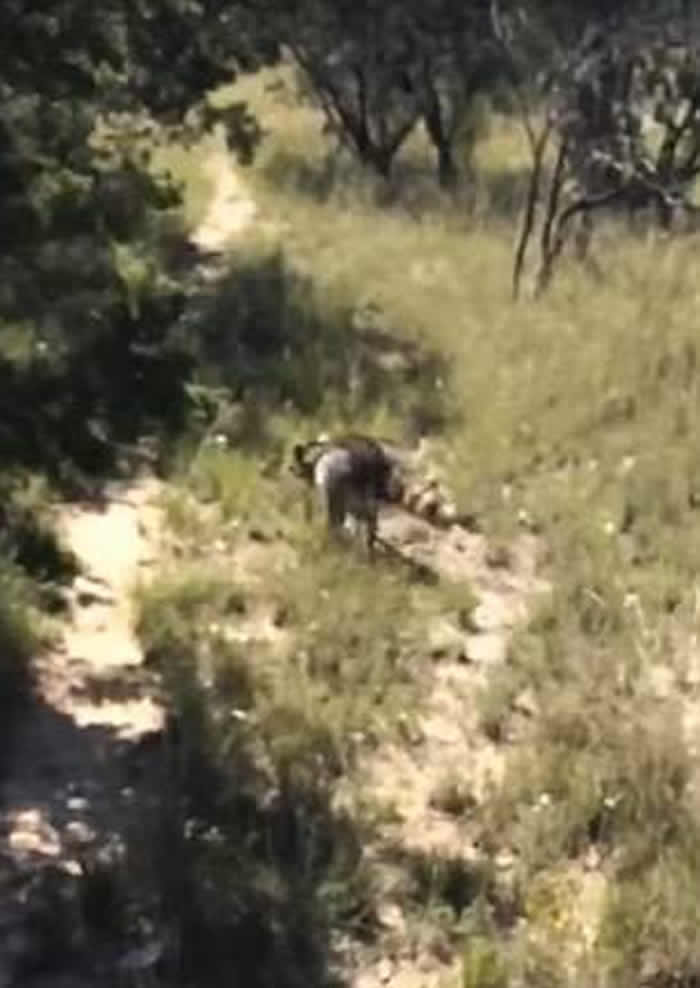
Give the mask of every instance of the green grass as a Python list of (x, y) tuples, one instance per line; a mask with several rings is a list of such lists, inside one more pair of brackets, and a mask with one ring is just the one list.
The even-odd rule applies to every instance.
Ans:
[[(277, 566), (275, 543), (250, 538), (245, 520), (251, 500), (229, 501), (224, 477), (216, 515), (184, 541), (188, 562), (174, 560), (152, 583), (137, 590), (138, 630), (149, 663), (159, 668), (177, 732), (173, 760), (166, 772), (173, 798), (194, 828), (186, 842), (165, 802), (148, 835), (135, 840), (135, 859), (154, 859), (150, 880), (184, 933), (199, 944), (187, 951), (193, 971), (200, 971), (204, 952), (216, 977), (235, 971), (258, 982), (246, 928), (236, 925), (244, 915), (268, 953), (268, 975), (277, 984), (326, 983), (330, 936), (368, 937), (375, 928), (376, 879), (361, 850), (372, 841), (373, 816), (354, 817), (334, 806), (335, 783), (352, 772), (358, 750), (370, 750), (384, 739), (399, 738), (405, 714), (414, 706), (421, 677), (421, 619), (437, 607), (432, 590), (413, 586), (402, 573), (369, 569), (364, 559), (328, 546), (321, 531), (306, 532), (287, 518), (287, 535), (298, 553), (295, 566)], [(187, 899), (172, 900), (174, 878), (191, 892)], [(217, 566), (213, 542), (226, 541), (226, 552)], [(261, 565), (253, 566), (251, 546), (266, 555)], [(245, 557), (248, 563), (238, 582), (231, 574)], [(160, 868), (157, 848), (173, 849)], [(278, 632), (270, 641), (263, 632), (270, 620)], [(221, 832), (219, 844), (209, 842), (210, 827)], [(271, 503), (268, 513), (281, 512), (283, 500)], [(256, 492), (262, 498), (264, 481), (258, 480)]]
[(3, 561), (0, 565), (0, 715), (2, 726), (2, 756), (0, 760), (0, 777), (11, 767), (13, 731), (19, 719), (31, 688), (31, 660), (41, 646), (42, 619), (37, 606), (37, 595), (34, 587), (23, 572), (13, 564)]
[[(600, 985), (636, 984), (650, 969), (662, 984), (697, 979), (700, 964), (690, 892), (697, 880), (698, 824), (693, 759), (682, 721), (699, 702), (693, 678), (700, 538), (697, 410), (700, 384), (695, 333), (696, 265), (693, 241), (634, 238), (610, 221), (603, 224), (594, 251), (605, 277), (598, 282), (565, 260), (549, 293), (537, 303), (509, 301), (515, 210), (521, 191), (524, 145), (512, 122), (495, 119), (474, 150), (475, 186), (447, 210), (439, 195), (418, 195), (418, 172), (430, 170), (421, 136), (408, 149), (389, 206), (377, 206), (377, 185), (342, 159), (334, 162), (312, 107), (296, 107), (287, 72), (284, 91), (266, 88), (278, 75), (268, 72), (243, 80), (220, 98), (247, 98), (269, 132), (255, 164), (243, 172), (264, 216), (277, 223), (277, 234), (252, 230), (232, 260), (232, 278), (217, 301), (222, 339), (225, 326), (272, 327), (270, 358), (253, 366), (251, 391), (227, 426), (228, 448), (202, 448), (187, 467), (186, 488), (220, 511), (221, 537), (232, 549), (251, 527), (293, 546), (300, 563), (292, 573), (262, 564), (263, 597), (274, 600), (294, 644), (281, 657), (256, 651), (246, 702), (260, 720), (259, 738), (274, 766), (323, 764), (331, 779), (351, 766), (351, 734), (382, 742), (397, 713), (421, 697), (420, 663), (409, 657), (426, 614), (453, 608), (391, 572), (370, 574), (358, 560), (333, 553), (300, 526), (292, 488), (276, 479), (293, 436), (345, 425), (409, 437), (428, 430), (461, 508), (476, 511), (493, 543), (503, 545), (523, 523), (541, 533), (554, 593), (512, 643), (508, 659), (476, 698), (486, 736), (507, 749), (505, 778), (476, 809), (467, 797), (469, 780), (448, 779), (434, 798), (449, 814), (473, 818), (491, 858), (505, 848), (515, 855), (513, 900), (527, 930), (506, 938), (498, 924), (483, 924), (479, 945), (467, 945), (465, 986), (501, 985), (511, 974), (523, 984), (561, 984), (594, 971)], [(220, 622), (224, 594), (198, 572), (144, 602), (142, 632), (150, 646), (172, 655), (184, 634), (189, 655), (200, 655), (208, 636), (193, 629)], [(560, 944), (576, 938), (580, 890), (568, 873), (596, 852), (607, 890), (593, 947), (576, 961)], [(376, 373), (378, 353), (357, 348), (357, 327), (371, 324), (396, 351), (408, 346), (422, 372)], [(171, 507), (183, 538), (190, 527), (181, 501)], [(260, 590), (239, 587), (248, 608), (258, 607)], [(239, 668), (240, 653), (217, 643), (216, 652)], [(290, 338), (296, 349), (283, 374), (279, 358)], [(228, 382), (205, 365), (201, 376), (214, 385)], [(518, 698), (527, 692), (534, 714), (518, 712)], [(216, 368), (240, 368), (229, 351)], [(670, 686), (659, 689), (659, 669)]]
[[(53, 635), (50, 616), (66, 607), (59, 587), (77, 573), (77, 564), (71, 552), (62, 544), (55, 531), (48, 507), (49, 487), (41, 475), (6, 471), (0, 475), (0, 490), (2, 494), (0, 546), (2, 557), (0, 564), (0, 709), (5, 752), (9, 751), (13, 728), (30, 691), (32, 678), (31, 660)], [(0, 770), (4, 771), (8, 760), (5, 754)]]

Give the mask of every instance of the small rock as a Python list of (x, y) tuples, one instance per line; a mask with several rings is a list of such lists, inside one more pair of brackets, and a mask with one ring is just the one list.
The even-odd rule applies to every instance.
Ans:
[(676, 680), (674, 670), (668, 666), (660, 663), (649, 666), (647, 673), (649, 688), (653, 695), (659, 699), (666, 699), (671, 696), (674, 692)]
[(425, 739), (424, 734), (420, 727), (414, 722), (409, 717), (405, 712), (401, 712), (397, 719), (397, 726), (403, 738), (411, 745), (420, 745)]
[(72, 820), (65, 826), (65, 834), (66, 838), (75, 844), (86, 845), (92, 843), (96, 836), (95, 832), (84, 821)]
[(248, 645), (254, 640), (254, 636), (249, 632), (238, 629), (231, 626), (225, 626), (221, 632), (223, 639), (227, 642), (232, 644), (235, 643), (244, 646)]
[(9, 835), (9, 846), (13, 851), (27, 853), (45, 853), (44, 844), (40, 835), (32, 831), (16, 830)]
[(57, 832), (51, 824), (42, 818), (39, 810), (28, 810), (18, 814), (13, 822), (13, 826), (8, 839), (11, 849), (18, 852), (35, 853), (53, 857), (60, 853), (60, 842)]
[(93, 581), (86, 577), (82, 576), (77, 576), (73, 582), (72, 586), (72, 590), (75, 595), (76, 602), (82, 607), (86, 607), (96, 604), (100, 604), (112, 606), (114, 603), (114, 597), (102, 589), (98, 589)]
[(539, 711), (539, 706), (533, 690), (528, 687), (519, 694), (513, 702), (513, 710), (528, 717), (534, 717), (538, 715)]
[(509, 548), (505, 545), (493, 545), (488, 548), (485, 554), (485, 561), (488, 566), (492, 568), (508, 568), (511, 564), (511, 554)]
[(76, 796), (68, 799), (67, 804), (66, 804), (69, 811), (76, 813), (85, 812), (89, 807), (89, 801), (83, 797)]
[(523, 528), (534, 534), (538, 534), (541, 530), (541, 525), (526, 509), (522, 508), (518, 511), (517, 518), (518, 524)]
[(450, 945), (449, 941), (444, 932), (436, 932), (434, 936), (431, 938), (429, 946), (432, 954), (441, 964), (450, 964), (454, 958), (454, 952)]
[(14, 819), (15, 824), (17, 827), (39, 829), (42, 825), (42, 817), (40, 811), (36, 809), (32, 809), (17, 813)]
[(404, 931), (406, 926), (405, 919), (402, 909), (395, 903), (388, 902), (379, 906), (377, 912), (377, 917), (380, 924), (389, 929), (400, 932)]
[(458, 518), (458, 511), (456, 505), (452, 502), (447, 502), (440, 506), (437, 513), (437, 519), (442, 524), (448, 526), (456, 523)]
[(448, 621), (438, 620), (431, 625), (428, 632), (428, 644), (430, 656), (435, 660), (445, 659), (458, 662), (464, 662), (466, 652), (464, 635)]
[(495, 865), (498, 869), (503, 871), (511, 869), (515, 863), (515, 856), (511, 850), (504, 849), (496, 855), (494, 861)]
[(494, 631), (499, 628), (510, 626), (513, 622), (513, 616), (509, 609), (507, 601), (501, 596), (493, 592), (484, 593), (480, 602), (471, 612), (471, 621), (474, 628), (482, 632)]
[(390, 981), (394, 972), (394, 963), (388, 958), (383, 958), (379, 963), (377, 970), (378, 977), (381, 983), (386, 984)]
[(469, 635), (466, 641), (466, 660), (479, 665), (492, 665), (504, 663), (507, 652), (507, 644), (505, 636), (497, 632)]
[(586, 853), (584, 861), (584, 868), (588, 871), (595, 871), (600, 867), (601, 861), (601, 854), (595, 845), (591, 845)]
[(275, 606), (271, 616), (271, 622), (274, 628), (284, 628), (290, 621), (290, 610), (287, 604), (282, 603)]
[(623, 457), (618, 466), (618, 470), (617, 471), (620, 476), (624, 476), (630, 473), (635, 467), (637, 460), (636, 456), (628, 455)]
[(154, 966), (159, 960), (163, 953), (163, 945), (161, 941), (155, 940), (145, 946), (133, 949), (127, 952), (122, 958), (119, 965), (122, 970), (133, 972), (140, 972)]

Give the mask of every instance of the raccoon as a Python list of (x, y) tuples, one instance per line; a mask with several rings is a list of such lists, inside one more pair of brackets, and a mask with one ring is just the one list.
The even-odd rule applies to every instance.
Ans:
[[(372, 556), (377, 535), (379, 506), (382, 502), (400, 503), (404, 495), (405, 484), (399, 462), (380, 441), (360, 434), (347, 434), (336, 437), (322, 437), (314, 441), (296, 444), (293, 449), (292, 472), (303, 479), (317, 491), (325, 510), (329, 527), (332, 532), (338, 532), (349, 516), (366, 523), (368, 552)], [(307, 518), (310, 514), (310, 503), (307, 502)]]

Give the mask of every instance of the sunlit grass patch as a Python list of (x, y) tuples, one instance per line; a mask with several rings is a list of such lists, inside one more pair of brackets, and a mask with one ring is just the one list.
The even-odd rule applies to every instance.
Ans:
[(700, 945), (697, 922), (698, 845), (696, 833), (691, 833), (680, 846), (661, 854), (641, 875), (621, 880), (610, 888), (602, 915), (597, 959), (601, 969), (605, 970), (610, 984), (633, 985), (646, 976), (656, 979), (659, 983), (691, 981), (697, 978), (700, 967)]
[[(164, 749), (172, 760), (166, 762), (159, 805), (135, 840), (134, 855), (153, 883), (156, 897), (192, 942), (184, 957), (193, 970), (242, 971), (249, 976), (256, 962), (247, 942), (251, 929), (266, 948), (266, 963), (277, 984), (293, 984), (323, 961), (330, 930), (355, 930), (358, 935), (373, 924), (371, 878), (362, 855), (363, 824), (331, 808), (332, 782), (339, 769), (340, 749), (316, 703), (308, 700), (318, 687), (309, 673), (297, 668), (293, 682), (285, 671), (285, 659), (269, 655), (264, 642), (235, 633), (256, 612), (256, 594), (233, 583), (223, 568), (214, 573), (204, 565), (182, 564), (175, 573), (166, 572), (138, 594), (138, 630), (148, 655), (158, 660), (174, 730)], [(185, 898), (176, 893), (185, 886), (190, 891)]]
[(182, 189), (183, 199), (182, 213), (185, 229), (192, 232), (203, 221), (215, 190), (213, 177), (207, 168), (207, 158), (217, 150), (222, 151), (222, 142), (213, 135), (201, 140), (191, 148), (175, 144), (158, 145), (152, 150), (150, 166), (154, 172), (169, 174)]

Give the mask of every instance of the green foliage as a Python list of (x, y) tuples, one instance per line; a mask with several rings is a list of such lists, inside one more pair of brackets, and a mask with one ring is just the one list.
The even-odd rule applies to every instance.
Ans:
[[(696, 288), (691, 244), (638, 239), (613, 224), (604, 230), (597, 258), (606, 276), (594, 283), (568, 264), (546, 299), (516, 307), (505, 305), (509, 242), (485, 204), (483, 224), (428, 209), (417, 224), (398, 206), (378, 213), (369, 196), (349, 197), (350, 182), (330, 191), (322, 202), (285, 183), (283, 196), (264, 171), (277, 146), (305, 148), (315, 131), (307, 108), (294, 112), (270, 98), (281, 137), (268, 143), (253, 181), (262, 206), (285, 217), (286, 265), (311, 272), (324, 298), (358, 300), (400, 338), (415, 339), (446, 356), (442, 394), (441, 463), (459, 494), (459, 503), (477, 507), (489, 534), (507, 538), (522, 527), (539, 533), (553, 593), (511, 643), (506, 663), (490, 672), (480, 706), (483, 726), (507, 767), (474, 808), (464, 805), (472, 771), (433, 790), (436, 804), (478, 834), (483, 854), (494, 858), (523, 924), (508, 933), (490, 931), (484, 966), (468, 961), (468, 978), (520, 981), (526, 984), (562, 984), (590, 978), (604, 984), (636, 984), (650, 976), (663, 983), (695, 978), (697, 939), (691, 918), (697, 832), (693, 740), (686, 729), (696, 716), (695, 581), (699, 560), (695, 415), (698, 386), (696, 344), (689, 334)], [(504, 172), (517, 175), (527, 152), (508, 123), (496, 119), (474, 155), (485, 181)], [(610, 893), (589, 904), (587, 893), (600, 885)]]
[[(525, 526), (545, 536), (554, 591), (480, 696), (482, 725), (494, 745), (509, 740), (504, 778), (475, 805), (468, 780), (448, 778), (434, 792), (433, 806), (481, 833), (485, 866), (432, 856), (401, 861), (415, 905), (442, 909), (452, 931), (492, 888), (489, 855), (512, 849), (512, 897), (541, 941), (577, 906), (578, 885), (567, 876), (591, 850), (606, 857), (613, 889), (600, 924), (600, 970), (618, 985), (649, 976), (696, 978), (697, 938), (693, 921), (697, 831), (678, 642), (694, 626), (694, 584), (700, 558), (695, 416), (698, 387), (693, 321), (696, 265), (683, 245), (641, 244), (612, 230), (601, 251), (606, 280), (596, 286), (569, 269), (542, 306), (504, 307), (510, 220), (522, 197), (523, 146), (496, 117), (472, 158), (479, 175), (472, 212), (405, 211), (428, 144), (413, 127), (422, 115), (435, 148), (450, 153), (461, 132), (469, 151), (475, 79), (425, 13), (490, 15), (497, 5), (359, 8), (298, 4), (287, 29), (333, 124), (354, 135), (355, 151), (385, 175), (402, 139), (407, 159), (407, 194), (380, 211), (357, 170), (333, 170), (313, 112), (278, 100), (265, 167), (250, 177), (263, 208), (281, 222), (265, 235), (254, 229), (215, 284), (188, 272), (198, 258), (183, 250), (179, 194), (189, 195), (187, 226), (201, 215), (209, 188), (198, 167), (200, 133), (225, 113), (228, 139), (247, 160), (261, 135), (239, 91), (227, 104), (201, 101), (213, 84), (230, 79), (235, 53), (246, 66), (275, 56), (274, 36), (261, 45), (244, 8), (216, 3), (112, 3), (97, 9), (66, 0), (41, 6), (13, 0), (0, 11), (3, 99), (0, 115), (0, 212), (4, 241), (0, 298), (0, 441), (5, 465), (40, 469), (70, 492), (86, 487), (146, 434), (161, 440), (161, 462), (184, 462), (188, 489), (166, 502), (181, 554), (163, 579), (140, 591), (139, 635), (163, 682), (171, 713), (148, 806), (130, 843), (129, 889), (117, 888), (97, 869), (85, 875), (84, 908), (116, 936), (132, 902), (164, 945), (165, 978), (201, 984), (325, 984), (334, 939), (373, 933), (377, 891), (367, 865), (371, 828), (338, 808), (338, 778), (352, 773), (356, 754), (392, 737), (416, 710), (425, 671), (424, 624), (432, 615), (458, 609), (450, 593), (415, 587), (388, 565), (371, 568), (349, 547), (341, 553), (294, 520), (292, 493), (278, 478), (291, 435), (346, 424), (410, 436), (439, 433), (445, 468), (463, 504), (476, 505), (492, 530)], [(47, 493), (20, 485), (3, 484), (0, 628), (4, 712), (15, 710), (28, 684), (27, 661), (37, 646), (27, 574), (50, 583), (72, 571), (38, 504)], [(562, 945), (576, 927), (563, 924), (560, 938), (527, 949), (521, 971), (495, 934), (466, 944), (464, 983), (470, 988), (564, 982), (570, 973)], [(597, 3), (574, 14), (555, 4), (540, 6), (574, 33), (605, 14)], [(672, 675), (671, 697), (655, 686), (658, 665)], [(288, 195), (320, 175), (319, 196)], [(192, 448), (176, 448), (184, 428), (194, 422)], [(364, 108), (350, 77), (368, 84)], [(244, 560), (231, 577), (230, 548)], [(441, 99), (429, 121), (431, 86)], [(190, 150), (166, 147), (176, 135)], [(369, 22), (379, 27), (362, 45)]]
[[(39, 465), (70, 490), (82, 485), (86, 474), (99, 474), (115, 463), (118, 444), (130, 444), (146, 432), (163, 434), (183, 427), (185, 403), (181, 385), (188, 358), (168, 343), (169, 332), (184, 304), (182, 286), (175, 280), (171, 254), (172, 208), (178, 204), (178, 191), (163, 174), (147, 169), (150, 147), (143, 135), (162, 141), (162, 127), (191, 137), (215, 121), (213, 108), (184, 120), (187, 110), (201, 108), (208, 89), (231, 77), (236, 53), (254, 66), (257, 56), (246, 13), (219, 3), (112, 2), (105, 8), (55, 0), (38, 9), (23, 0), (13, 0), (0, 11), (0, 76), (4, 89), (0, 121), (0, 221), (4, 237), (0, 279), (0, 325), (3, 337), (14, 336), (15, 345), (0, 354), (1, 410), (0, 442), (7, 457), (23, 467)], [(259, 136), (247, 121), (244, 107), (226, 110), (231, 142), (248, 154)]]
[(2, 724), (2, 756), (0, 760), (0, 773), (4, 773), (11, 763), (12, 747), (12, 734), (17, 718), (21, 716), (23, 703), (27, 698), (31, 683), (30, 661), (40, 647), (35, 596), (32, 588), (23, 573), (6, 561), (0, 565), (0, 716)]
[[(184, 946), (180, 959), (184, 969), (206, 983), (219, 984), (221, 977), (239, 976), (249, 984), (325, 983), (329, 931), (340, 928), (361, 930), (372, 922), (369, 876), (362, 859), (362, 828), (345, 814), (331, 809), (331, 782), (337, 771), (337, 753), (328, 726), (311, 700), (314, 676), (322, 677), (323, 671), (297, 670), (298, 687), (260, 646), (252, 663), (249, 649), (228, 639), (223, 622), (240, 620), (255, 604), (254, 594), (233, 589), (226, 579), (192, 571), (142, 591), (139, 630), (151, 658), (158, 657), (173, 716), (174, 733), (167, 749), (164, 799), (132, 850), (159, 900), (161, 912), (178, 931)], [(216, 628), (208, 619), (217, 614)]]
[[(210, 400), (202, 393), (200, 408), (211, 432), (220, 431), (234, 443), (261, 444), (270, 430), (266, 425), (278, 409), (286, 409), (288, 416), (316, 417), (357, 427), (357, 423), (383, 410), (396, 420), (420, 427), (421, 417), (439, 421), (444, 412), (442, 396), (434, 384), (445, 372), (438, 353), (417, 343), (401, 340), (385, 326), (365, 324), (356, 302), (343, 291), (329, 292), (314, 284), (280, 251), (267, 249), (232, 262), (226, 276), (197, 300), (194, 332), (182, 332), (198, 369), (197, 384), (209, 389)], [(227, 394), (239, 407), (232, 409), (235, 414), (217, 428), (217, 415)], [(398, 368), (386, 360), (387, 353), (398, 353)]]
[(639, 983), (640, 978), (650, 978), (659, 983), (690, 983), (697, 977), (700, 964), (700, 946), (695, 918), (698, 871), (698, 852), (696, 835), (690, 835), (679, 847), (661, 855), (642, 876), (621, 881), (610, 890), (603, 914), (600, 935), (600, 963), (605, 966), (610, 983), (629, 985)]
[(303, 96), (310, 95), (323, 112), (326, 128), (364, 164), (386, 180), (390, 177), (395, 157), (422, 118), (437, 155), (437, 171), (442, 187), (453, 187), (457, 178), (456, 143), (466, 135), (464, 124), (479, 90), (491, 87), (500, 69), (490, 34), (487, 6), (479, 3), (465, 5), (444, 0), (419, 7), (398, 1), (383, 5), (371, 3), (348, 5), (303, 0), (283, 5), (279, 29), (300, 70)]
[(509, 982), (508, 967), (504, 960), (498, 947), (486, 937), (473, 936), (469, 938), (464, 954), (463, 988), (506, 988)]

